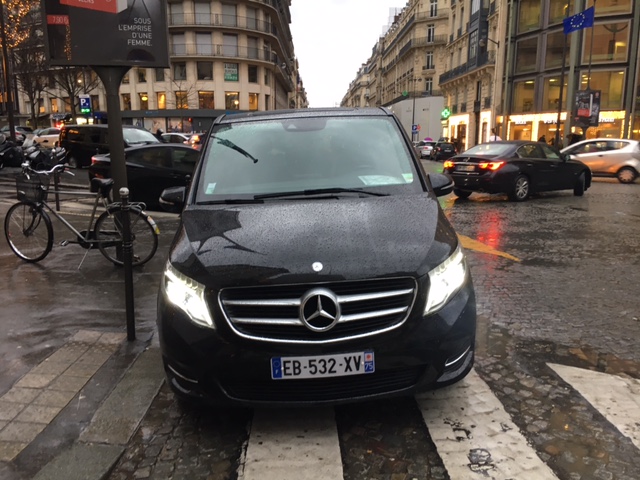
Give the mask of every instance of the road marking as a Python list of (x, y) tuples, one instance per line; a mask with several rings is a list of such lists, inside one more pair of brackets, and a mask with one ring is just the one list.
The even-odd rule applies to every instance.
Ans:
[(624, 435), (628, 437), (636, 447), (640, 448), (640, 380), (622, 377), (590, 370), (556, 364), (546, 364), (555, 371), (561, 378), (575, 389), (597, 410)]
[(537, 455), (536, 450), (529, 446), (526, 439), (520, 432), (489, 387), (473, 370), (460, 382), (449, 387), (415, 396), (432, 439), (451, 479), (488, 479), (498, 480), (505, 479), (550, 480), (558, 478), (553, 472)]
[(477, 251), (483, 253), (490, 254), (503, 257), (517, 262), (522, 261), (517, 257), (513, 256), (505, 252), (500, 251), (493, 248), (479, 241), (463, 235), (458, 235), (463, 247), (467, 249)]
[(315, 410), (277, 409), (269, 410), (255, 409), (245, 457), (241, 462), (238, 480), (294, 480), (317, 479), (343, 479), (342, 462), (334, 410), (328, 408)]

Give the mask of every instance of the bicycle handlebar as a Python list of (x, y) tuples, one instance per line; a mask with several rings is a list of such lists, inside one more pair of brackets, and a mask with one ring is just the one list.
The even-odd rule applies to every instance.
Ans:
[[(21, 166), (24, 173), (30, 172), (38, 174), (50, 175), (60, 170), (64, 173), (66, 166), (65, 164), (57, 164), (53, 166), (50, 170), (36, 170), (32, 168), (28, 162), (24, 162)], [(71, 175), (75, 175), (69, 171)]]

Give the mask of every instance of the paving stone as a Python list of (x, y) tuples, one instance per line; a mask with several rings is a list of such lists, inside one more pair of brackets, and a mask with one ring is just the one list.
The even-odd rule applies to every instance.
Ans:
[(87, 383), (88, 379), (87, 377), (80, 377), (64, 375), (61, 375), (53, 381), (50, 384), (48, 388), (52, 390), (58, 390), (76, 392), (80, 391), (85, 384)]
[(38, 423), (29, 423), (13, 421), (7, 424), (0, 432), (0, 441), (13, 442), (19, 442), (30, 443), (46, 426), (46, 424)]
[(26, 406), (26, 404), (15, 403), (2, 400), (0, 400), (0, 420), (5, 421), (10, 421), (16, 417)]
[(31, 403), (36, 397), (42, 393), (43, 389), (32, 388), (28, 388), (14, 387), (1, 397), (0, 398), (0, 409), (2, 406), (3, 402), (26, 404)]
[(39, 405), (30, 405), (25, 407), (15, 419), (15, 421), (22, 422), (47, 424), (50, 423), (58, 414), (62, 408), (58, 407)]
[(5, 462), (10, 462), (29, 444), (22, 442), (9, 442), (0, 440), (0, 461)]
[(33, 400), (33, 405), (43, 405), (53, 407), (58, 407), (62, 408), (66, 406), (76, 394), (77, 392), (73, 391), (53, 390), (48, 389), (43, 391), (38, 397)]
[(28, 373), (18, 381), (15, 385), (15, 387), (30, 388), (44, 388), (48, 386), (57, 378), (58, 374), (36, 374)]

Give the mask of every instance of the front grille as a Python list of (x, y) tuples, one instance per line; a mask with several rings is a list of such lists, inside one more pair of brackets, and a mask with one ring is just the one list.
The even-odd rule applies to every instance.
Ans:
[[(403, 323), (408, 316), (415, 299), (417, 287), (414, 278), (396, 278), (391, 279), (351, 281), (316, 284), (303, 284), (225, 289), (220, 292), (219, 297), (226, 319), (234, 330), (243, 337), (265, 341), (299, 343), (326, 343), (371, 335), (397, 327)], [(300, 318), (300, 308), (303, 296), (311, 290), (319, 287), (333, 292), (337, 297), (341, 310), (340, 319), (334, 327), (327, 331), (319, 332), (308, 329)]]
[(320, 379), (252, 381), (242, 382), (231, 380), (221, 384), (222, 389), (232, 398), (245, 401), (302, 402), (336, 401), (400, 391), (415, 386), (425, 367), (413, 367), (406, 369), (372, 373), (366, 375), (339, 377)]

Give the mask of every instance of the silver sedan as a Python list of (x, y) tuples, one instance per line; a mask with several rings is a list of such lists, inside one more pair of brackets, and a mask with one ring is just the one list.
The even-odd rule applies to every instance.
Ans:
[(563, 149), (562, 153), (573, 155), (584, 163), (588, 165), (594, 176), (616, 177), (622, 183), (633, 183), (640, 174), (640, 141), (625, 139), (597, 138), (577, 142)]

